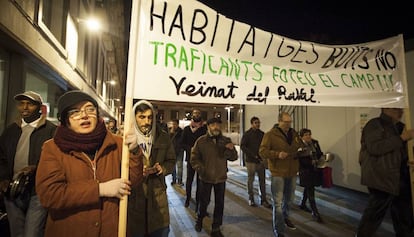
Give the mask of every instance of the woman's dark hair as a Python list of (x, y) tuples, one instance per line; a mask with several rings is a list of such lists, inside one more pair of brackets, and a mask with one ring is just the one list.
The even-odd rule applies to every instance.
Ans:
[(300, 137), (302, 137), (307, 133), (309, 133), (311, 135), (312, 134), (310, 129), (306, 128), (302, 128), (304, 129), (301, 129), (299, 133)]

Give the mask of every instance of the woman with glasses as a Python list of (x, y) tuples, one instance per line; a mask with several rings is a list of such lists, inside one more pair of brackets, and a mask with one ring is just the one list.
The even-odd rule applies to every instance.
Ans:
[(61, 237), (68, 236), (106, 236), (110, 237), (118, 235), (118, 223), (119, 199), (124, 198), (130, 194), (131, 186), (139, 183), (142, 179), (142, 159), (143, 153), (135, 142), (126, 142), (130, 151), (129, 158), (130, 180), (121, 179), (122, 138), (111, 133), (106, 127), (103, 119), (99, 118), (98, 103), (89, 95), (80, 91), (69, 91), (60, 97), (58, 103), (58, 116), (60, 123), (53, 138), (44, 143), (40, 161), (38, 166), (36, 178), (36, 187), (41, 203), (49, 211), (46, 225), (45, 236)]

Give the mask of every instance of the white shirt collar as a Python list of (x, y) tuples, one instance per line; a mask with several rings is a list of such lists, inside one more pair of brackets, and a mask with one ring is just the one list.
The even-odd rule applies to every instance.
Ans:
[(30, 123), (25, 122), (23, 118), (22, 120), (21, 127), (26, 127), (24, 126), (30, 125), (32, 127), (36, 128), (41, 118), (40, 116), (39, 118), (34, 121)]

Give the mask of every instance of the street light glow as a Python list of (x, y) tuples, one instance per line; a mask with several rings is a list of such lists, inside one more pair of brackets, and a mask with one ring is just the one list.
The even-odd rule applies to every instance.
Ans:
[(90, 19), (85, 20), (87, 26), (90, 30), (95, 32), (100, 30), (101, 29), (101, 25), (99, 21), (97, 19), (93, 18), (88, 18)]

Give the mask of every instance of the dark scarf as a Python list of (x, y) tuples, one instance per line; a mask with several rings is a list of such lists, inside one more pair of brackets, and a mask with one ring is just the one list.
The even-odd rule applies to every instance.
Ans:
[(36, 110), (36, 112), (32, 113), (29, 117), (23, 118), (26, 123), (30, 123), (38, 119), (42, 114), (40, 110), (40, 105)]
[(61, 125), (57, 127), (55, 137), (54, 135), (54, 140), (57, 145), (62, 152), (68, 153), (72, 151), (84, 152), (88, 154), (93, 154), (99, 149), (103, 142), (108, 131), (107, 130), (105, 124), (103, 120), (99, 120), (95, 129), (91, 133), (87, 134), (81, 134), (77, 133), (65, 126)]

